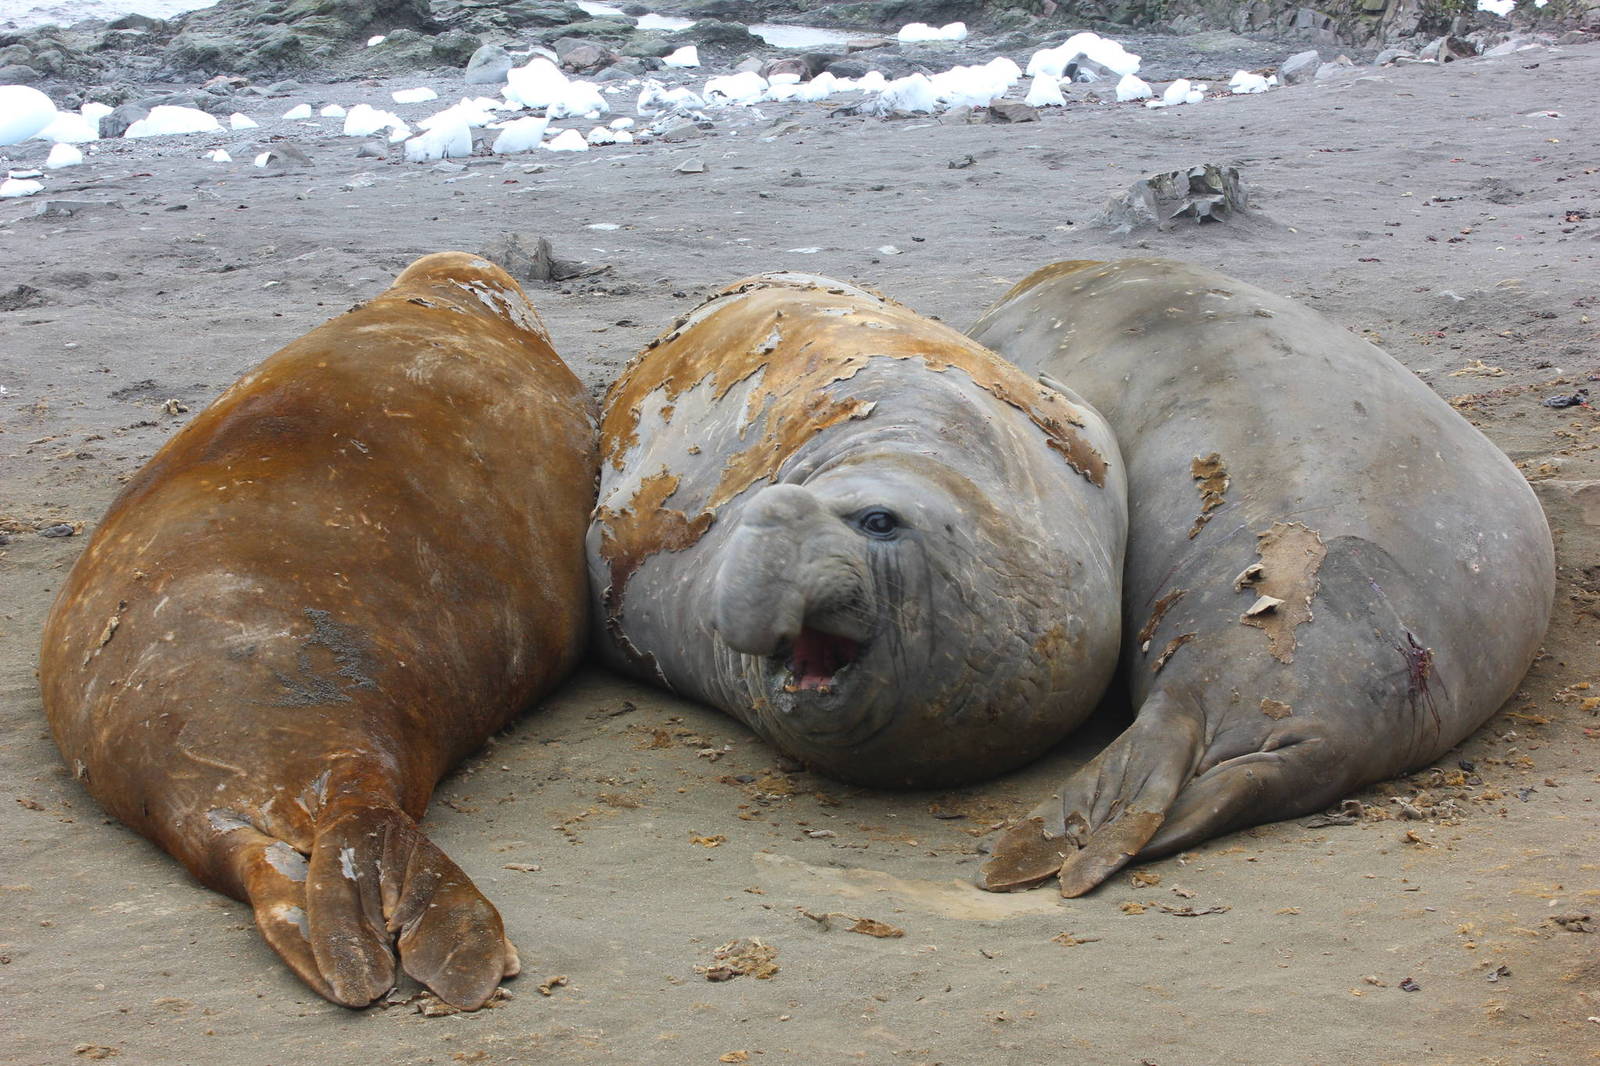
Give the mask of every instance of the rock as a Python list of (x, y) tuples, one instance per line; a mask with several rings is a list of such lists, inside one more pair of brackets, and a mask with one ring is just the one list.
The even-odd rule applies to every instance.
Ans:
[(747, 49), (766, 47), (765, 41), (754, 35), (744, 25), (710, 19), (704, 19), (672, 35), (672, 39), (679, 45), (692, 44), (732, 49), (738, 48)]
[(117, 18), (107, 24), (107, 28), (111, 30), (129, 30), (147, 33), (158, 33), (166, 29), (166, 23), (159, 19), (138, 13), (130, 13)]
[(375, 140), (366, 140), (358, 147), (354, 155), (358, 158), (388, 158), (388, 147), (384, 142)]
[(266, 153), (268, 157), (265, 165), (269, 168), (287, 168), (292, 167), (301, 168), (313, 166), (313, 162), (303, 149), (291, 142), (279, 141), (271, 144)]
[(622, 56), (658, 60), (676, 51), (676, 46), (665, 38), (655, 34), (641, 34), (622, 44), (619, 50)]
[(705, 162), (697, 156), (684, 161), (675, 168), (675, 172), (681, 174), (701, 174), (706, 173), (707, 169)]
[(760, 57), (752, 56), (741, 60), (734, 68), (733, 73), (755, 73), (760, 75), (769, 62)]
[(143, 101), (126, 103), (117, 107), (110, 113), (102, 116), (99, 122), (99, 133), (101, 138), (115, 138), (122, 137), (128, 128), (135, 122), (147, 117), (150, 113), (150, 107)]
[(857, 79), (865, 76), (871, 68), (869, 64), (858, 60), (848, 59), (839, 59), (831, 63), (825, 68), (827, 72), (839, 78), (848, 78)]
[(231, 94), (248, 85), (248, 79), (239, 76), (223, 75), (218, 75), (206, 81), (201, 87), (206, 92), (219, 95), (226, 95)]
[(664, 142), (674, 143), (703, 137), (703, 131), (694, 121), (685, 121), (671, 126), (657, 133), (656, 138)]
[(1170, 230), (1180, 219), (1191, 218), (1197, 223), (1227, 221), (1236, 213), (1244, 213), (1248, 201), (1240, 186), (1238, 168), (1211, 164), (1203, 164), (1184, 170), (1150, 175), (1133, 183), (1126, 192), (1112, 198), (1095, 218), (1095, 223), (1111, 229), (1113, 233), (1124, 234), (1150, 225), (1164, 231)]
[(26, 64), (32, 61), (32, 52), (23, 44), (13, 44), (0, 49), (0, 65)]
[(591, 76), (597, 82), (620, 81), (643, 76), (650, 69), (643, 60), (632, 57), (620, 57), (608, 67)]
[(743, 16), (750, 6), (745, 0), (681, 0), (673, 9), (688, 17), (718, 19), (737, 19)]
[(510, 70), (515, 64), (513, 59), (504, 47), (497, 44), (486, 44), (479, 47), (468, 60), (464, 81), (468, 84), (478, 84), (487, 85), (504, 83)]
[(1416, 58), (1415, 54), (1407, 49), (1397, 48), (1388, 48), (1378, 53), (1374, 60), (1374, 66), (1381, 67), (1394, 63), (1401, 59), (1412, 59)]
[(524, 233), (507, 233), (493, 240), (478, 253), (500, 266), (520, 282), (561, 281), (596, 271), (580, 263), (556, 259), (550, 242), (545, 237)]
[(430, 38), (430, 50), (432, 58), (441, 64), (458, 67), (470, 60), (482, 43), (480, 37), (461, 29), (452, 29)]
[(989, 120), (993, 122), (1018, 123), (1036, 121), (1038, 117), (1038, 109), (1023, 102), (997, 98), (988, 104)]
[(41, 80), (45, 76), (30, 66), (23, 64), (8, 64), (0, 67), (0, 85), (7, 85), (11, 84), (24, 85), (33, 83)]
[(1314, 75), (1314, 81), (1327, 81), (1356, 76), (1362, 71), (1348, 57), (1341, 55), (1336, 60), (1320, 64)]
[(555, 48), (560, 67), (564, 70), (574, 73), (588, 73), (610, 65), (615, 59), (619, 58), (617, 54), (587, 40), (568, 38), (562, 38), (556, 42)]
[(1319, 53), (1314, 49), (1299, 53), (1291, 57), (1280, 66), (1278, 73), (1280, 81), (1287, 86), (1313, 80), (1321, 62)]
[(1475, 47), (1469, 40), (1452, 36), (1441, 36), (1429, 43), (1419, 54), (1421, 60), (1432, 60), (1442, 63), (1446, 63), (1475, 56), (1477, 52)]
[(588, 15), (575, 4), (540, 0), (522, 0), (501, 5), (495, 11), (512, 27), (548, 27), (563, 26), (588, 20)]
[(808, 80), (815, 75), (799, 57), (785, 57), (767, 61), (760, 65), (758, 72), (761, 77), (769, 80), (776, 75), (783, 74), (792, 74), (803, 80)]

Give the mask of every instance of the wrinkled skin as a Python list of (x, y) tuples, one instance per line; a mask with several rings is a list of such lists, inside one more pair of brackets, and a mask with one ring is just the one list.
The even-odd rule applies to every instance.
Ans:
[(395, 985), (396, 964), (455, 1006), (478, 1008), (519, 965), (496, 909), (416, 825), (440, 776), (569, 671), (585, 646), (589, 620), (582, 541), (594, 495), (596, 461), (594, 408), (514, 282), (485, 259), (444, 252), (418, 261), (375, 300), (314, 330), (250, 371), (160, 450), (114, 502), (63, 586), (45, 627), (40, 669), (45, 709), (66, 764), (109, 812), (160, 844), (206, 885), (252, 904), (261, 933), (302, 979), (330, 1001), (362, 1007)]
[(1433, 761), (1486, 720), (1510, 696), (1536, 654), (1553, 604), (1554, 566), (1550, 532), (1533, 492), (1509, 460), (1432, 391), (1386, 354), (1303, 307), (1219, 274), (1170, 261), (1133, 259), (1109, 264), (1070, 262), (1048, 266), (1022, 282), (981, 318), (971, 333), (1025, 369), (1070, 383), (1104, 413), (1116, 432), (1129, 470), (1130, 528), (1124, 591), (1124, 666), (1137, 716), (1129, 730), (998, 842), (979, 882), (990, 889), (1020, 888), (1057, 876), (1064, 896), (1085, 893), (1130, 860), (1179, 850), (1230, 830), (1318, 810), (1358, 787)]
[(826, 774), (875, 786), (937, 785), (985, 778), (1039, 755), (1091, 711), (1114, 669), (1118, 642), (1118, 596), (1125, 516), (1120, 457), (1100, 418), (1074, 396), (1041, 386), (955, 332), (854, 287), (803, 275), (769, 275), (734, 286), (679, 323), (631, 365), (609, 393), (602, 427), (602, 495), (588, 545), (604, 652), (616, 665), (731, 713), (780, 748)]

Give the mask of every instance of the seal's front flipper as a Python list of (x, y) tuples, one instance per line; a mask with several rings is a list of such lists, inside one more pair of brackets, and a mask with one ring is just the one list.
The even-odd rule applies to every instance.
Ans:
[(312, 854), (306, 892), (310, 939), (317, 965), (334, 994), (329, 997), (348, 1006), (365, 1006), (391, 989), (397, 977), (393, 949), (397, 936), (403, 970), (446, 1002), (469, 1011), (484, 1005), (503, 979), (518, 972), (517, 954), (506, 939), (500, 915), (460, 868), (432, 843), (406, 814), (395, 807), (360, 805), (339, 811), (319, 829)]
[(1196, 701), (1165, 690), (1146, 701), (1132, 725), (1025, 820), (1002, 834), (979, 875), (979, 886), (998, 892), (1029, 887), (1057, 874), (1064, 897), (1084, 894), (1122, 867), (1158, 833), (1177, 795), (1192, 777), (1204, 754), (1204, 719)]

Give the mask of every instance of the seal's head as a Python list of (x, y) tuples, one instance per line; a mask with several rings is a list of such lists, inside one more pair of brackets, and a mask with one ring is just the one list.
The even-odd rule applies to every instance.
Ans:
[(785, 751), (831, 775), (871, 785), (942, 785), (990, 776), (1040, 754), (1094, 707), (1116, 659), (1125, 504), (1116, 447), (1095, 413), (1069, 395), (1032, 381), (958, 334), (858, 289), (821, 279), (780, 274), (738, 285), (692, 314), (627, 371), (609, 397), (602, 443), (608, 455), (590, 558), (615, 646), (638, 670), (733, 713)]

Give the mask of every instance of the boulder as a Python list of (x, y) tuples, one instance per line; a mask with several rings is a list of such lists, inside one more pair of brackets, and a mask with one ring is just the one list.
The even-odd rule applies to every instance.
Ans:
[(464, 79), (467, 84), (493, 85), (506, 82), (508, 73), (516, 63), (505, 48), (497, 44), (486, 44), (479, 47), (469, 58)]
[(1291, 57), (1280, 66), (1278, 73), (1280, 81), (1286, 85), (1298, 84), (1313, 80), (1321, 63), (1319, 52), (1313, 49), (1299, 53)]

